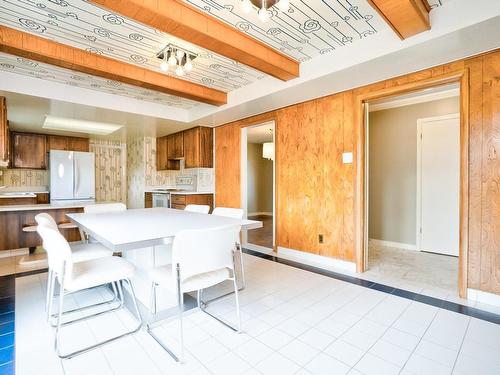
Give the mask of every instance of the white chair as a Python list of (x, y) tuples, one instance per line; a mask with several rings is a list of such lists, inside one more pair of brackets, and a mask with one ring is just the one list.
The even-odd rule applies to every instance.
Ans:
[[(123, 203), (117, 202), (115, 203), (105, 203), (88, 205), (84, 206), (84, 213), (88, 213), (93, 214), (122, 211), (127, 211), (127, 206)], [(96, 242), (96, 240), (92, 239), (89, 235), (80, 230), (80, 233), (82, 237), (82, 240), (87, 240), (87, 242)]]
[[(212, 211), (212, 215), (227, 217), (238, 219), (242, 219), (244, 214), (243, 209), (237, 208), (221, 207), (217, 207)], [(242, 286), (239, 290), (243, 290), (246, 286), (244, 267), (243, 258), (243, 254), (242, 249), (241, 242), (239, 239), (236, 245), (238, 252), (240, 263), (241, 278)]]
[[(70, 245), (72, 261), (76, 263), (89, 260), (113, 256), (113, 251), (98, 243), (90, 243), (88, 244), (76, 244)], [(49, 322), (51, 315), (51, 309), (53, 302), (55, 283), (55, 274), (49, 263), (47, 281), (46, 307), (47, 319)], [(46, 226), (58, 232), (58, 225), (52, 216), (47, 213), (40, 213), (35, 216), (35, 220), (37, 223), (36, 229), (39, 226)], [(84, 309), (114, 302), (118, 299), (118, 294), (117, 285), (112, 284), (115, 297), (111, 300), (89, 306), (84, 307)], [(63, 314), (72, 313), (77, 309), (67, 311)]]
[(184, 210), (186, 211), (200, 213), (204, 214), (208, 214), (210, 209), (211, 208), (207, 205), (206, 205), (187, 204)]
[[(240, 224), (220, 227), (197, 230), (186, 230), (178, 233), (173, 240), (172, 249), (172, 264), (154, 268), (151, 272), (152, 281), (151, 300), (151, 311), (156, 315), (156, 290), (158, 286), (169, 289), (177, 295), (181, 345), (180, 359), (152, 332), (151, 326), (147, 324), (147, 331), (177, 362), (182, 361), (184, 349), (183, 340), (183, 325), (182, 321), (183, 305), (183, 293), (198, 291), (198, 305), (203, 311), (235, 331), (240, 331), (241, 325), (238, 296), (238, 291), (234, 268), (234, 256), (235, 244), (241, 230)], [(234, 286), (238, 324), (237, 329), (229, 325), (203, 309), (200, 303), (200, 290), (216, 285), (227, 280), (232, 280)]]
[[(44, 247), (47, 251), (49, 266), (54, 272), (59, 285), (59, 299), (55, 339), (55, 348), (57, 355), (61, 358), (70, 358), (96, 348), (102, 345), (116, 340), (124, 336), (138, 331), (142, 325), (142, 320), (137, 305), (132, 285), (130, 281), (135, 271), (134, 266), (122, 258), (113, 256), (79, 262), (73, 262), (71, 249), (68, 242), (57, 230), (45, 225), (38, 225), (37, 230), (42, 238)], [(65, 296), (83, 290), (112, 283), (124, 281), (128, 282), (135, 309), (136, 316), (139, 323), (137, 327), (125, 333), (87, 347), (65, 354), (61, 354), (60, 345), (60, 333), (63, 326), (90, 318), (86, 316), (63, 323), (63, 308)], [(111, 311), (105, 310), (98, 315)]]

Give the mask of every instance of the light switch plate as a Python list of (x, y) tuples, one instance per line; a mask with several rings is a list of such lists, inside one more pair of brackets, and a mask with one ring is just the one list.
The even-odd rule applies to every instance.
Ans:
[(342, 155), (342, 160), (344, 164), (351, 164), (353, 161), (353, 153), (351, 152), (344, 152)]

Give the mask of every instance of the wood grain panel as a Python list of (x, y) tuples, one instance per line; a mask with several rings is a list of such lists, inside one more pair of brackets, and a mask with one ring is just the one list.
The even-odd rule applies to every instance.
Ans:
[(227, 94), (224, 92), (157, 72), (126, 63), (66, 45), (0, 25), (0, 51), (10, 54), (76, 71), (109, 79), (197, 101), (219, 106), (227, 103)]
[(9, 135), (7, 119), (7, 112), (6, 97), (0, 97), (0, 161), (7, 162), (9, 159)]
[(241, 204), (240, 179), (241, 133), (239, 124), (222, 126), (215, 129), (215, 153), (216, 157), (215, 176), (215, 187), (216, 191), (215, 200), (215, 207), (221, 206), (228, 207), (240, 208)]
[(404, 39), (430, 29), (431, 27), (429, 17), (430, 8), (426, 0), (368, 0), (369, 4), (376, 10), (400, 38)]
[(92, 0), (91, 2), (98, 4), (113, 11), (152, 27), (239, 62), (283, 80), (293, 79), (299, 76), (299, 63), (289, 57), (227, 24), (183, 2), (174, 0), (151, 1), (135, 0)]
[(500, 53), (485, 56), (483, 60), (483, 118), (482, 167), (482, 191), (481, 195), (482, 201), (482, 212), (481, 221), (482, 225), (481, 248), (481, 280), (480, 289), (490, 291), (494, 293), (500, 293)]
[[(462, 130), (467, 131), (463, 149), (469, 149), (468, 158), (461, 158), (470, 167), (461, 173), (469, 180), (467, 195), (468, 206), (461, 212), (466, 216), (461, 224), (461, 237), (466, 239), (463, 271), (459, 274), (468, 276), (467, 287), (500, 294), (500, 167), (499, 162), (500, 134), (500, 50), (479, 56), (454, 62), (407, 75), (357, 88), (353, 90), (244, 119), (216, 128), (216, 205), (240, 206), (240, 131), (242, 127), (276, 119), (276, 195), (277, 245), (356, 262), (359, 268), (363, 263), (362, 242), (358, 241), (363, 231), (363, 148), (358, 140), (364, 140), (362, 100), (378, 97), (387, 97), (398, 93), (460, 81), (462, 85)], [(341, 244), (331, 248), (328, 240), (323, 247), (318, 245), (317, 234), (325, 230), (327, 240), (333, 238), (338, 245), (338, 233), (334, 230), (330, 232), (322, 227), (324, 218), (342, 226)], [(341, 146), (335, 135), (340, 130), (342, 137), (343, 152), (354, 152), (354, 164), (342, 165), (339, 173), (334, 158)], [(341, 179), (341, 194), (338, 194), (337, 182), (331, 183), (326, 178)], [(339, 94), (344, 104), (340, 110)], [(325, 192), (334, 192), (325, 198)], [(322, 200), (324, 209), (317, 203)], [(338, 123), (340, 115), (342, 126)]]
[(32, 133), (23, 133), (11, 132), (11, 155), (12, 157), (11, 164), (13, 168), (45, 169), (47, 168), (46, 137), (45, 135)]

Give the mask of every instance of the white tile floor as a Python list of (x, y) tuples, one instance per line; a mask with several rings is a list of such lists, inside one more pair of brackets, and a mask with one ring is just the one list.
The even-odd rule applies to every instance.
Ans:
[[(17, 375), (98, 374), (199, 374), (273, 374), (359, 374), (405, 374), (500, 374), (500, 326), (473, 318), (361, 287), (277, 263), (246, 255), (247, 287), (241, 294), (243, 334), (234, 333), (198, 310), (187, 312), (185, 321), (186, 363), (178, 365), (143, 331), (72, 359), (61, 361), (54, 355), (52, 331), (44, 321), (44, 298), (46, 273), (16, 279), (16, 371)], [(63, 338), (63, 350), (70, 350), (123, 331), (134, 324), (133, 316), (124, 310), (83, 322), (66, 329)], [(210, 310), (230, 321), (234, 320), (233, 300), (231, 296), (213, 304)], [(161, 325), (155, 330), (160, 337), (175, 347), (178, 333), (176, 320)], [(69, 302), (73, 305), (86, 304), (93, 300), (105, 298), (106, 289), (84, 292)]]

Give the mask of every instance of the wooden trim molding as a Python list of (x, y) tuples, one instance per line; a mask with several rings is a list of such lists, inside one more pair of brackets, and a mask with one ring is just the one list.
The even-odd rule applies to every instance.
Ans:
[(285, 81), (299, 77), (299, 63), (291, 58), (229, 25), (212, 17), (182, 1), (172, 0), (152, 1), (136, 0), (91, 0), (90, 2), (106, 8), (112, 11), (139, 22), (234, 60)]
[(397, 34), (400, 39), (405, 39), (412, 36), (427, 30), (431, 28), (429, 16), (430, 7), (426, 0), (368, 0), (368, 2), (380, 15), (393, 30)]
[(460, 216), (459, 265), (458, 278), (459, 294), (460, 298), (466, 298), (467, 288), (468, 227), (469, 219), (468, 215), (469, 199), (468, 159), (469, 155), (469, 76), (467, 68), (461, 70), (431, 78), (372, 91), (357, 96), (356, 101), (357, 128), (357, 163), (355, 201), (355, 234), (356, 266), (357, 272), (365, 272), (366, 248), (365, 238), (366, 224), (365, 178), (366, 170), (366, 118), (365, 114), (366, 108), (365, 103), (374, 100), (405, 94), (411, 92), (455, 82), (460, 83)]
[(20, 31), (0, 25), (0, 52), (3, 52), (64, 68), (121, 82), (205, 103), (219, 106), (227, 103), (227, 94), (221, 91), (146, 69), (92, 53)]

